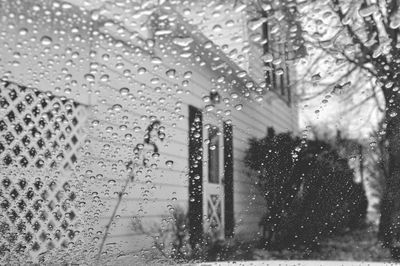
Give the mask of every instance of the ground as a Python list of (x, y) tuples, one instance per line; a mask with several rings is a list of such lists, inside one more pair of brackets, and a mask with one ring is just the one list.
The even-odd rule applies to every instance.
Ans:
[[(244, 261), (261, 260), (266, 261), (277, 260), (281, 261), (294, 260), (299, 261), (308, 260), (317, 261), (321, 260), (326, 261), (345, 261), (392, 262), (389, 251), (381, 246), (377, 240), (377, 230), (376, 226), (365, 227), (365, 228), (343, 233), (339, 235), (333, 236), (323, 241), (318, 249), (308, 253), (307, 252), (283, 250), (284, 251), (270, 251), (254, 248), (250, 248), (246, 245), (240, 247), (236, 246), (229, 249), (228, 253), (224, 255), (226, 260), (231, 261)], [(108, 262), (104, 261), (104, 265), (176, 265), (177, 263), (170, 259), (166, 259), (160, 256), (155, 249), (151, 254), (141, 254), (145, 256), (134, 256), (130, 255), (118, 258), (109, 258)], [(234, 265), (241, 265), (240, 263)]]
[(262, 250), (255, 250), (253, 255), (255, 260), (273, 259), (281, 259), (285, 260), (289, 259), (296, 260), (304, 259), (311, 260), (330, 260), (353, 261), (366, 261), (387, 262), (391, 261), (390, 253), (379, 244), (377, 240), (377, 227), (372, 226), (361, 229), (358, 229), (354, 231), (341, 234), (322, 241), (318, 250), (313, 251), (308, 254), (304, 252), (286, 251), (274, 251), (274, 252)]

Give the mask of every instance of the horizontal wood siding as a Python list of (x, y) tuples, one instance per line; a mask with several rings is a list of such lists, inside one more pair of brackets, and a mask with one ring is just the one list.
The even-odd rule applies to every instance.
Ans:
[[(0, 71), (2, 78), (6, 78), (23, 86), (34, 87), (44, 91), (48, 91), (58, 96), (65, 96), (81, 103), (88, 103), (87, 81), (83, 78), (89, 71), (89, 65), (88, 61), (90, 48), (89, 43), (90, 36), (89, 27), (89, 17), (87, 12), (83, 12), (77, 7), (73, 7), (67, 12), (61, 12), (56, 16), (51, 10), (55, 9), (51, 1), (42, 1), (40, 11), (32, 12), (35, 1), (27, 1), (22, 3), (17, 1), (7, 1), (1, 3), (0, 16), (5, 19), (0, 24), (0, 30), (2, 34), (2, 49), (0, 49)], [(44, 38), (52, 41), (49, 45), (43, 45), (40, 41)], [(73, 29), (79, 29), (76, 33), (72, 35)], [(36, 23), (27, 23), (28, 19)], [(25, 28), (25, 34), (20, 33)], [(33, 26), (41, 25), (37, 28)]]
[[(215, 44), (234, 62), (247, 71), (249, 59), (246, 46), (248, 46), (248, 42), (246, 16), (245, 12), (239, 12), (235, 11), (235, 5), (225, 4), (221, 3), (209, 8), (203, 9), (201, 5), (195, 5), (191, 7), (192, 11), (188, 16), (188, 19), (192, 20), (192, 23), (197, 25), (199, 31)], [(183, 5), (176, 7), (180, 14), (184, 14), (183, 10), (187, 7)], [(203, 1), (205, 5), (212, 3), (208, 1)], [(202, 14), (198, 16), (192, 16), (197, 13)]]
[[(106, 248), (118, 247), (119, 252), (132, 252), (152, 248), (152, 238), (163, 221), (171, 219), (171, 208), (178, 207), (186, 211), (188, 203), (187, 153), (187, 108), (183, 103), (179, 104), (180, 96), (176, 92), (182, 81), (169, 79), (165, 74), (169, 66), (163, 65), (158, 69), (154, 69), (150, 55), (140, 55), (125, 47), (116, 48), (113, 41), (105, 41), (99, 41), (95, 60), (98, 64), (98, 70), (96, 84), (91, 95), (92, 113), (88, 122), (89, 134), (84, 156), (85, 176), (89, 181), (87, 194), (96, 200), (87, 203), (93, 205), (92, 209), (98, 211), (92, 214), (95, 219), (96, 231), (103, 231), (118, 200), (118, 194), (129, 174), (126, 170), (126, 163), (134, 157), (134, 149), (138, 143), (142, 143), (148, 125), (154, 120), (159, 120), (165, 128), (165, 140), (156, 142), (159, 148), (160, 156), (155, 159), (150, 156), (149, 166), (154, 163), (154, 167), (137, 167), (133, 170), (134, 180), (128, 187), (111, 228)], [(142, 221), (144, 231), (134, 229), (133, 222), (135, 217)], [(121, 93), (121, 88), (129, 88), (129, 94)], [(139, 69), (144, 67), (147, 71), (141, 75)], [(166, 165), (167, 161), (173, 161), (172, 166)], [(146, 152), (152, 147), (145, 147)], [(108, 74), (108, 80), (103, 76)]]
[[(109, 219), (118, 198), (118, 193), (128, 175), (124, 164), (133, 157), (133, 150), (138, 142), (142, 142), (147, 125), (154, 119), (158, 119), (165, 128), (166, 140), (158, 143), (161, 157), (151, 162), (158, 165), (153, 169), (134, 169), (135, 181), (131, 184), (123, 198), (117, 217), (112, 226), (108, 242), (116, 243), (126, 251), (133, 250), (131, 243), (137, 243), (138, 236), (146, 238), (141, 231), (134, 230), (132, 223), (134, 217), (140, 217), (148, 235), (154, 235), (164, 219), (172, 218), (170, 208), (177, 207), (187, 211), (188, 200), (188, 105), (190, 104), (202, 109), (206, 104), (203, 99), (215, 85), (211, 80), (218, 77), (207, 65), (200, 67), (195, 63), (190, 63), (190, 59), (184, 59), (168, 54), (159, 57), (164, 61), (155, 68), (151, 61), (151, 55), (133, 53), (127, 47), (115, 48), (112, 43), (101, 41), (97, 51), (97, 59), (99, 70), (96, 90), (90, 95), (93, 108), (92, 116), (88, 124), (90, 131), (85, 157), (86, 177), (93, 181), (88, 192), (98, 196), (92, 206), (96, 206), (101, 202), (102, 210), (97, 215), (99, 230), (103, 230)], [(217, 106), (216, 110), (231, 109), (230, 115), (213, 113), (203, 114), (205, 125), (209, 116), (216, 116), (223, 120), (231, 120), (233, 125), (234, 181), (234, 203), (235, 233), (239, 238), (255, 238), (260, 230), (258, 224), (267, 206), (255, 185), (254, 174), (245, 166), (244, 158), (249, 138), (265, 136), (267, 127), (272, 126), (279, 131), (296, 131), (296, 126), (291, 109), (278, 98), (269, 95), (260, 103), (241, 98), (233, 99), (221, 89), (221, 96), (231, 99), (230, 107)], [(182, 86), (182, 74), (191, 70), (192, 75), (187, 86)], [(172, 68), (176, 70), (177, 78), (171, 79), (165, 73)], [(120, 89), (125, 87), (129, 89), (129, 95), (121, 95)], [(142, 243), (142, 248), (151, 247), (151, 241)], [(109, 81), (99, 79), (104, 74), (109, 75)], [(241, 103), (244, 107), (239, 111), (233, 107)], [(138, 74), (139, 68), (146, 68), (146, 73)], [(164, 163), (170, 160), (174, 162), (170, 168)], [(115, 104), (120, 104), (122, 109), (115, 111)], [(131, 73), (126, 74), (127, 68)]]
[[(188, 200), (188, 104), (204, 110), (206, 104), (202, 98), (209, 95), (211, 89), (216, 88), (223, 99), (228, 99), (226, 105), (223, 100), (212, 112), (204, 112), (203, 119), (204, 125), (214, 118), (226, 121), (231, 120), (233, 127), (233, 188), (235, 231), (236, 236), (243, 239), (255, 238), (260, 230), (258, 224), (267, 206), (255, 185), (254, 175), (251, 170), (246, 168), (244, 160), (249, 138), (265, 136), (267, 127), (273, 126), (277, 131), (297, 131), (297, 112), (292, 109), (273, 93), (267, 93), (262, 102), (256, 102), (249, 96), (247, 100), (240, 96), (234, 100), (230, 93), (236, 92), (239, 96), (245, 85), (240, 82), (234, 86), (215, 82), (220, 76), (206, 61), (211, 62), (214, 55), (210, 52), (204, 52), (202, 43), (196, 44), (199, 57), (181, 58), (178, 53), (154, 51), (145, 51), (140, 48), (132, 48), (101, 35), (95, 36), (92, 44), (82, 41), (76, 45), (72, 52), (78, 52), (85, 60), (74, 62), (69, 54), (57, 62), (56, 67), (46, 74), (39, 83), (36, 76), (23, 73), (35, 68), (31, 62), (21, 59), (20, 72), (12, 70), (12, 76), (18, 81), (26, 81), (30, 85), (55, 92), (91, 106), (91, 113), (86, 125), (87, 136), (82, 148), (82, 153), (75, 170), (78, 179), (82, 180), (81, 198), (87, 199), (81, 203), (86, 209), (85, 222), (93, 224), (91, 231), (100, 236), (104, 232), (118, 199), (118, 194), (130, 174), (126, 168), (127, 162), (133, 159), (135, 146), (143, 141), (147, 126), (158, 119), (166, 135), (164, 141), (156, 140), (160, 155), (157, 159), (149, 156), (148, 167), (138, 166), (133, 169), (133, 179), (124, 195), (107, 240), (106, 249), (130, 252), (151, 248), (152, 242), (151, 236), (157, 235), (157, 229), (164, 223), (171, 223), (172, 208), (181, 208), (187, 212)], [(69, 72), (77, 83), (70, 91), (55, 91), (55, 87), (66, 88), (71, 85), (65, 78), (60, 68), (70, 59), (73, 61)], [(10, 67), (12, 59), (11, 49), (6, 47), (1, 53), (2, 66)], [(135, 217), (142, 219), (145, 233), (134, 229), (132, 224)], [(72, 35), (67, 35), (60, 44), (60, 50), (64, 51), (68, 42), (76, 42)], [(92, 85), (83, 77), (91, 71), (95, 79)], [(239, 56), (244, 45), (238, 42), (229, 49), (237, 49)], [(243, 22), (241, 16), (232, 18), (238, 28)], [(176, 77), (170, 77), (165, 73), (173, 68), (177, 72)], [(162, 64), (155, 64), (150, 61), (157, 56), (162, 60)], [(182, 76), (189, 71), (193, 74), (187, 80)], [(53, 28), (42, 29), (44, 34), (50, 34)], [(231, 41), (225, 33), (222, 37), (223, 42)], [(40, 52), (36, 43), (32, 49), (36, 53)], [(241, 111), (234, 109), (239, 104), (244, 105)], [(89, 56), (89, 50), (95, 51), (93, 58)], [(144, 150), (144, 154), (152, 148), (147, 145)], [(82, 39), (89, 40), (88, 36), (82, 34)], [(27, 58), (31, 58), (34, 54), (29, 53)], [(78, 27), (86, 24), (83, 20)], [(129, 92), (124, 92), (123, 88), (128, 88)], [(256, 81), (260, 74), (255, 73)], [(49, 59), (47, 54), (43, 60)], [(0, 66), (0, 70), (7, 69)], [(136, 161), (141, 162), (143, 157)]]

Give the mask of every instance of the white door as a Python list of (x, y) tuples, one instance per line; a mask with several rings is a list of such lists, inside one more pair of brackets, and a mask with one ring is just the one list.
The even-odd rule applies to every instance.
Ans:
[(203, 166), (204, 180), (203, 178), (204, 186), (203, 200), (204, 206), (204, 232), (210, 234), (214, 237), (220, 239), (224, 238), (224, 196), (223, 173), (224, 165), (223, 142), (224, 144), (223, 135), (223, 126), (222, 122), (218, 122), (217, 119), (205, 119), (206, 121), (203, 134), (204, 138), (204, 162)]

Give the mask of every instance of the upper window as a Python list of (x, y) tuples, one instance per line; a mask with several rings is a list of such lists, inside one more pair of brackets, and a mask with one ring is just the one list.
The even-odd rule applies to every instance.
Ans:
[(271, 31), (271, 27), (267, 22), (263, 24), (263, 33), (264, 37), (267, 41), (263, 48), (264, 50), (265, 70), (265, 74), (267, 86), (269, 86), (271, 90), (276, 92), (283, 99), (289, 104), (291, 103), (291, 97), (289, 84), (289, 80), (290, 73), (287, 64), (288, 55), (287, 50), (287, 44), (284, 40), (279, 34), (279, 32)]

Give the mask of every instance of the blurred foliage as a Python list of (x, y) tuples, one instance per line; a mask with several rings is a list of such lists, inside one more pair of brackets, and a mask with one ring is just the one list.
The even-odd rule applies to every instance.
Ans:
[(361, 227), (365, 222), (367, 206), (367, 201), (363, 185), (355, 182), (353, 172), (350, 168), (347, 159), (340, 157), (338, 151), (331, 145), (324, 141), (316, 140), (305, 141), (288, 133), (275, 134), (273, 130), (269, 129), (268, 135), (261, 139), (251, 139), (249, 148), (246, 155), (246, 165), (257, 172), (258, 178), (258, 187), (264, 196), (267, 203), (267, 211), (260, 224), (264, 227), (263, 244), (268, 249), (282, 250), (286, 248), (297, 249), (302, 248), (315, 249), (324, 237), (335, 234), (347, 229)]

